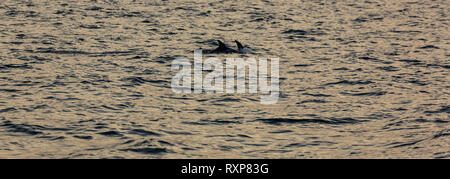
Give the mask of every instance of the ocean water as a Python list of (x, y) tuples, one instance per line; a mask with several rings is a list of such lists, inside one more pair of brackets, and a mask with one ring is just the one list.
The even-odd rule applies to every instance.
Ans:
[[(80, 0), (57, 1), (35, 0), (5, 0), (0, 3), (0, 158), (450, 158), (450, 52), (449, 13), (450, 1), (441, 0), (305, 1), (278, 1), (272, 0), (232, 1)], [(221, 59), (228, 57), (263, 57), (280, 59), (280, 97), (277, 103), (269, 105), (260, 104), (259, 94), (176, 94), (171, 89), (171, 79), (178, 72), (171, 69), (171, 62), (178, 57), (193, 58), (194, 49), (214, 49), (217, 45), (215, 40), (221, 40), (233, 47), (235, 39), (254, 49), (250, 54), (208, 54)]]

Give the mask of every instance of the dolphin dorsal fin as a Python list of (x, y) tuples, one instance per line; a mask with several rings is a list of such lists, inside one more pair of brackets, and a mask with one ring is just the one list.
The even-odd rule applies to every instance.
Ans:
[(243, 48), (243, 46), (239, 41), (235, 40), (236, 44), (237, 44), (238, 50), (244, 49)]
[(222, 41), (218, 40), (217, 40), (219, 44), (219, 47), (217, 48), (222, 49), (228, 48), (226, 46)]

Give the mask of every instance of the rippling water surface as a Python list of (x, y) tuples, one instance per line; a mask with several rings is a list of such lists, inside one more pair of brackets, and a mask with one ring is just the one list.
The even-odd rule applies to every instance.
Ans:
[[(0, 158), (450, 158), (450, 82), (450, 67), (449, 0), (329, 1), (230, 1), (78, 0), (67, 1), (7, 0), (0, 2)], [(176, 71), (170, 69), (172, 59), (182, 56), (192, 59), (195, 48), (215, 48), (217, 38), (231, 45), (235, 39), (255, 49), (251, 54), (214, 55), (221, 59), (228, 57), (280, 57), (280, 100), (272, 105), (259, 104), (259, 94), (174, 94), (169, 86)]]

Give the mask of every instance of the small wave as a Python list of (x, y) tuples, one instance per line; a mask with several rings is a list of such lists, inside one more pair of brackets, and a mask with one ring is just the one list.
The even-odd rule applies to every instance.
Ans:
[(357, 123), (362, 122), (361, 120), (357, 120), (352, 118), (331, 118), (326, 120), (324, 119), (302, 119), (282, 118), (266, 118), (264, 119), (256, 119), (256, 121), (260, 121), (264, 123), (271, 124), (284, 124), (282, 123), (291, 124), (301, 124), (308, 123), (327, 124), (353, 124)]
[(145, 130), (141, 129), (134, 129), (128, 132), (131, 134), (136, 134), (142, 136), (161, 136), (161, 134)]
[(355, 96), (381, 96), (386, 94), (388, 93), (384, 91), (380, 91), (378, 92), (371, 92), (355, 93), (350, 93), (344, 92), (340, 94), (346, 95)]
[(0, 69), (32, 69), (33, 67), (29, 65), (25, 64), (2, 64), (4, 65), (0, 65)]
[(425, 45), (427, 46), (418, 47), (421, 49), (441, 49), (439, 47), (432, 45)]
[(361, 81), (363, 80), (353, 81), (343, 80), (341, 81), (328, 83), (324, 85), (362, 85), (371, 84), (374, 82), (370, 81)]
[(145, 154), (157, 154), (166, 153), (170, 151), (165, 148), (129, 148), (125, 149), (119, 149), (122, 151), (128, 151), (140, 153)]
[(329, 101), (321, 100), (314, 99), (310, 100), (306, 100), (296, 103), (297, 104), (312, 103), (326, 103)]
[(113, 137), (121, 137), (124, 135), (119, 132), (115, 131), (106, 131), (108, 132), (103, 132), (97, 133), (104, 136)]
[(93, 137), (91, 136), (86, 136), (88, 135), (85, 136), (75, 135), (72, 137), (80, 139), (89, 140), (93, 139)]
[(450, 106), (442, 106), (441, 109), (440, 109), (433, 111), (424, 111), (424, 113), (450, 113)]

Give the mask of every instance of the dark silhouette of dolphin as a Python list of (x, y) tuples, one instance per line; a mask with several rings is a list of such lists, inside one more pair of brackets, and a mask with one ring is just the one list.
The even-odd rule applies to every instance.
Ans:
[(251, 52), (251, 50), (249, 47), (245, 46), (242, 45), (239, 41), (235, 40), (235, 42), (237, 46), (237, 50), (230, 48), (224, 43), (220, 40), (217, 40), (219, 46), (215, 49), (211, 50), (203, 50), (203, 53), (210, 54), (214, 54), (214, 53), (218, 54), (223, 53), (244, 53)]
[(239, 41), (235, 40), (235, 42), (237, 46), (238, 50), (237, 49), (238, 53), (246, 53), (251, 51), (249, 47), (245, 46), (242, 45)]
[(227, 47), (228, 46), (221, 41), (222, 40), (217, 40), (219, 46), (215, 49), (213, 50), (204, 50), (204, 53), (238, 53), (238, 51), (231, 48)]
[(238, 51), (244, 48), (243, 46), (239, 41), (235, 40), (235, 42), (238, 48)]

